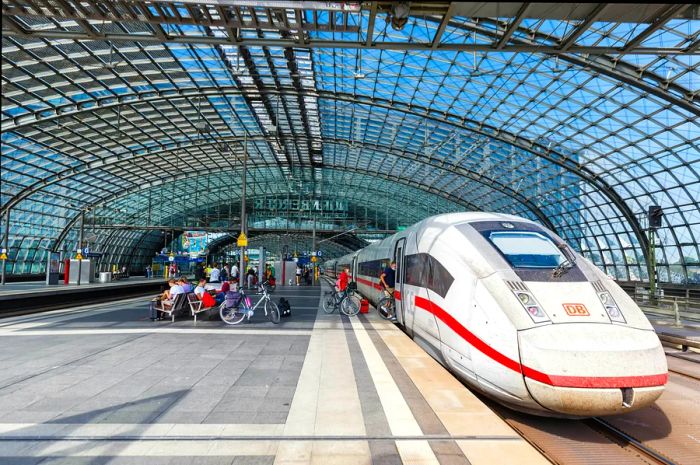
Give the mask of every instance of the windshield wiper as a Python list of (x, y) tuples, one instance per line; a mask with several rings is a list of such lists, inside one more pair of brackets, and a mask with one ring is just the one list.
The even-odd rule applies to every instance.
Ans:
[(572, 269), (576, 265), (576, 260), (575, 256), (564, 242), (557, 247), (562, 251), (565, 258), (557, 267), (553, 269), (552, 276), (554, 278), (558, 278), (560, 277)]

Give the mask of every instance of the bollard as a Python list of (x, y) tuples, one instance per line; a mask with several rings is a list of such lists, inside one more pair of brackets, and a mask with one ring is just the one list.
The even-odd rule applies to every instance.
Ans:
[(677, 297), (674, 297), (673, 304), (674, 313), (675, 317), (675, 326), (679, 327), (681, 324), (680, 316), (679, 312), (678, 299)]

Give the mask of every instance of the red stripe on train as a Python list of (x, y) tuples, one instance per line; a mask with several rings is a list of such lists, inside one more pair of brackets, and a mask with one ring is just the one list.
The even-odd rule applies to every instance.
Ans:
[(573, 376), (549, 375), (523, 365), (498, 352), (463, 326), (447, 312), (436, 304), (424, 298), (416, 296), (415, 301), (416, 306), (429, 312), (438, 318), (457, 334), (478, 350), (500, 364), (529, 378), (542, 383), (558, 387), (589, 388), (609, 388), (661, 386), (668, 382), (668, 373), (664, 374), (641, 376), (603, 377)]
[[(381, 285), (379, 284), (363, 278), (358, 277), (356, 280), (359, 283), (372, 287), (377, 290), (381, 290), (383, 289)], [(396, 300), (401, 300), (401, 294), (399, 291), (395, 290), (394, 292), (394, 296)]]

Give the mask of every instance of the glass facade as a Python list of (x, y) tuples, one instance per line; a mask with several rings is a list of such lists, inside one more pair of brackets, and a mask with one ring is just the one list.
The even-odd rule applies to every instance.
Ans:
[[(255, 227), (309, 229), (315, 216), (319, 227), (353, 227), (383, 230), (409, 225), (431, 214), (463, 210), (485, 210), (516, 214), (547, 225), (609, 274), (623, 281), (647, 280), (646, 210), (651, 205), (661, 205), (665, 214), (655, 250), (660, 282), (700, 284), (700, 81), (698, 43), (700, 25), (690, 5), (658, 4), (660, 23), (641, 16), (611, 20), (603, 10), (594, 22), (575, 9), (555, 20), (531, 6), (532, 16), (515, 17), (504, 3), (498, 14), (472, 16), (467, 4), (456, 2), (448, 13), (412, 11), (403, 30), (392, 29), (388, 10), (365, 7), (339, 12), (279, 9), (289, 24), (266, 23), (265, 7), (241, 7), (172, 3), (160, 22), (92, 19), (85, 24), (16, 5), (7, 7), (2, 40), (2, 235), (9, 211), (8, 273), (42, 273), (48, 250), (75, 251), (83, 211), (90, 244), (103, 250), (105, 263), (141, 268), (164, 241), (160, 228), (232, 228), (238, 222), (244, 153), (248, 169), (246, 184), (251, 222)], [(332, 198), (346, 202), (346, 212), (255, 210), (256, 202), (290, 197), (311, 200)], [(237, 43), (232, 42), (222, 16), (239, 23)], [(97, 6), (87, 0), (84, 14), (102, 14)], [(305, 24), (304, 33), (294, 29), (297, 20)], [(143, 1), (133, 8), (154, 8)]]

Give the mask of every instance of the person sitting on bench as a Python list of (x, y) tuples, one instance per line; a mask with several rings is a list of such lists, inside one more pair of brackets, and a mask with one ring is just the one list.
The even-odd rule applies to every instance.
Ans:
[(170, 279), (167, 284), (171, 287), (163, 293), (161, 297), (163, 308), (171, 308), (174, 302), (176, 295), (185, 293), (183, 287), (177, 283), (175, 279)]

